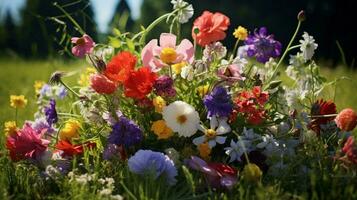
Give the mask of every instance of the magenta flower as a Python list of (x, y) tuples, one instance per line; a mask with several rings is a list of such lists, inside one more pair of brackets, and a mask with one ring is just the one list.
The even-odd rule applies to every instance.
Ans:
[(190, 41), (186, 39), (182, 40), (180, 44), (176, 47), (176, 36), (172, 34), (168, 33), (162, 33), (160, 36), (160, 46), (158, 46), (158, 40), (156, 39), (151, 40), (143, 49), (141, 56), (143, 61), (143, 66), (149, 66), (153, 72), (159, 71), (162, 67), (183, 62), (189, 63), (193, 63), (194, 50), (193, 45)]
[(85, 34), (83, 36), (79, 38), (80, 37), (75, 37), (71, 38), (71, 42), (76, 45), (72, 48), (72, 53), (77, 57), (83, 58), (86, 54), (90, 54), (93, 50), (95, 43), (90, 36), (89, 36)]
[(42, 131), (40, 134), (35, 131), (31, 126), (31, 125), (26, 123), (23, 128), (16, 133), (7, 137), (7, 141), (6, 146), (10, 153), (10, 156), (12, 160), (16, 161), (24, 159), (41, 159), (42, 154), (47, 150), (47, 147), (50, 142), (50, 141), (43, 139), (41, 139), (43, 135), (46, 130)]

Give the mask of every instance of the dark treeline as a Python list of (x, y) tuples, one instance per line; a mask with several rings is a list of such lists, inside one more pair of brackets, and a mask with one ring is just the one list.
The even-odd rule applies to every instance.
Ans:
[[(250, 30), (263, 26), (267, 27), (283, 45), (287, 44), (296, 26), (296, 15), (302, 9), (306, 10), (307, 20), (303, 24), (302, 29), (315, 37), (319, 47), (316, 55), (320, 58), (330, 60), (335, 64), (342, 60), (336, 41), (340, 43), (349, 65), (357, 58), (357, 53), (355, 49), (357, 30), (351, 26), (357, 18), (355, 10), (357, 8), (353, 0), (340, 1), (336, 0), (276, 0), (272, 1), (250, 0), (186, 0), (195, 6), (195, 15), (189, 22), (183, 26), (183, 37), (191, 38), (191, 27), (194, 19), (200, 15), (205, 9), (215, 12), (219, 11), (230, 17), (231, 23), (227, 38), (224, 42), (229, 48), (235, 43), (232, 33), (235, 27), (239, 25), (245, 26)], [(63, 49), (63, 44), (59, 45), (64, 29), (68, 35), (74, 36), (79, 34), (73, 27), (71, 22), (67, 19), (59, 9), (53, 6), (54, 1), (42, 0), (28, 0), (21, 12), (21, 21), (19, 25), (15, 24), (8, 13), (1, 24), (0, 39), (0, 49), (10, 49), (20, 55), (30, 57), (45, 57), (51, 55), (58, 55), (58, 51)], [(169, 0), (144, 0), (141, 10), (141, 17), (135, 21), (130, 17), (130, 8), (125, 0), (119, 1), (114, 13), (109, 30), (115, 27), (122, 31), (137, 31), (141, 24), (146, 26), (159, 16), (171, 10), (172, 6)], [(65, 9), (83, 28), (92, 37), (98, 39), (97, 29), (93, 19), (94, 14), (88, 0), (75, 1), (71, 0), (58, 0), (59, 5), (66, 5)], [(148, 39), (158, 37), (161, 32), (168, 32), (167, 24), (161, 24), (158, 28)], [(65, 30), (61, 25), (52, 19), (53, 15), (68, 25)]]

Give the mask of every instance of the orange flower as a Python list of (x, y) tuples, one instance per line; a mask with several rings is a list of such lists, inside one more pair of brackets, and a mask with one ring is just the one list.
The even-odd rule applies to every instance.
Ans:
[(352, 109), (350, 108), (346, 108), (339, 113), (335, 119), (335, 121), (337, 125), (337, 127), (344, 131), (351, 131), (356, 127), (357, 123), (357, 116), (356, 112)]
[(137, 59), (134, 55), (129, 52), (125, 51), (119, 53), (115, 56), (112, 59), (107, 65), (106, 69), (105, 69), (104, 73), (110, 80), (121, 83), (124, 83), (128, 77), (128, 76), (132, 70), (134, 70), (137, 60)]
[(101, 74), (92, 74), (90, 77), (90, 85), (97, 93), (102, 94), (111, 94), (115, 92), (117, 88), (117, 84), (114, 82), (110, 80), (105, 76)]
[[(194, 40), (196, 40), (197, 44), (204, 46), (216, 41), (222, 40), (226, 37), (226, 33), (225, 32), (230, 24), (230, 19), (226, 16), (218, 12), (214, 13), (212, 13), (208, 11), (204, 11), (203, 14), (194, 21), (194, 25), (192, 31), (192, 36)], [(198, 29), (199, 32), (196, 34), (194, 29)]]
[(156, 74), (152, 72), (151, 71), (149, 67), (142, 67), (136, 71), (131, 71), (131, 72), (127, 79), (124, 83), (124, 90), (125, 96), (130, 97), (136, 99), (141, 99), (143, 98), (152, 91), (153, 86), (154, 82), (156, 79)]

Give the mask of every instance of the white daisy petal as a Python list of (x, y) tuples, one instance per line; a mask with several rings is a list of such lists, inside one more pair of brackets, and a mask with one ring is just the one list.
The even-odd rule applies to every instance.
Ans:
[(203, 143), (204, 143), (205, 139), (205, 138), (204, 134), (203, 136), (198, 137), (194, 139), (193, 138), (193, 143), (198, 146), (199, 145)]
[(209, 142), (208, 140), (208, 144), (211, 149), (216, 146), (216, 141), (214, 140), (210, 140)]
[(216, 142), (220, 144), (224, 144), (226, 139), (226, 137), (224, 136), (216, 136), (215, 141), (216, 139)]

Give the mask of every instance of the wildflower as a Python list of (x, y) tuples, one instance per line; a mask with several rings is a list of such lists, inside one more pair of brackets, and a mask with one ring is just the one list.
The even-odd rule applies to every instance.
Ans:
[(77, 137), (79, 132), (80, 126), (81, 128), (80, 122), (74, 119), (70, 119), (66, 121), (64, 126), (61, 130), (59, 134), (60, 139), (63, 140), (69, 140), (74, 137)]
[(100, 94), (111, 94), (115, 92), (117, 88), (117, 84), (113, 81), (109, 79), (105, 76), (101, 74), (92, 74), (90, 77), (90, 85), (93, 90)]
[(46, 106), (44, 110), (46, 118), (46, 119), (49, 125), (50, 126), (55, 123), (57, 123), (58, 119), (56, 108), (56, 101), (53, 99), (51, 99), (48, 106), (47, 107)]
[(168, 97), (173, 97), (176, 95), (176, 91), (173, 85), (173, 81), (171, 77), (164, 75), (156, 79), (154, 84), (155, 92), (158, 95)]
[(249, 182), (258, 182), (261, 178), (263, 173), (262, 172), (259, 167), (256, 164), (250, 163), (246, 165), (245, 166), (243, 170), (243, 179)]
[(26, 99), (24, 95), (11, 95), (10, 98), (10, 106), (14, 108), (24, 108), (27, 104), (28, 100)]
[(107, 111), (102, 114), (102, 118), (106, 121), (107, 121), (108, 124), (112, 126), (112, 125), (116, 124), (118, 118), (119, 120), (121, 116), (123, 116), (122, 112), (119, 110), (115, 112), (116, 116), (115, 115), (114, 117), (112, 112), (107, 112)]
[(200, 86), (196, 89), (198, 94), (202, 99), (208, 92), (209, 86), (208, 84), (207, 84), (205, 85)]
[(221, 59), (226, 56), (227, 52), (227, 51), (226, 47), (223, 46), (221, 42), (216, 42), (209, 44), (205, 46), (205, 48), (203, 52), (203, 56), (202, 60), (203, 60), (210, 63), (211, 62), (215, 59)]
[(148, 94), (152, 91), (154, 83), (156, 79), (156, 74), (150, 71), (151, 70), (147, 67), (142, 67), (135, 71), (131, 71), (128, 78), (124, 83), (124, 93), (126, 97), (130, 97), (139, 100), (137, 99), (142, 99)]
[(72, 48), (72, 54), (76, 56), (82, 58), (87, 54), (88, 54), (92, 53), (95, 43), (90, 36), (89, 36), (85, 34), (81, 37), (73, 37), (71, 38), (71, 42), (76, 45), (73, 47)]
[(199, 153), (202, 158), (206, 160), (208, 160), (212, 150), (211, 149), (208, 143), (209, 142), (205, 142), (203, 143), (198, 145), (198, 147)]
[(223, 66), (218, 69), (217, 76), (226, 81), (230, 84), (234, 83), (241, 80), (245, 80), (245, 77), (243, 77), (243, 67), (245, 63), (244, 64), (242, 63), (236, 64), (234, 63), (227, 66)]
[(16, 134), (17, 132), (17, 126), (15, 121), (8, 121), (4, 123), (4, 131), (6, 135), (11, 135), (9, 136)]
[(88, 67), (82, 75), (81, 73), (79, 80), (78, 79), (78, 84), (82, 86), (88, 86), (90, 82), (90, 77), (91, 75), (96, 73), (96, 70), (94, 68), (90, 67)]
[(45, 131), (46, 134), (51, 134), (55, 132), (56, 130), (52, 127), (53, 126), (49, 124), (46, 118), (42, 117), (41, 118), (37, 118), (31, 125), (32, 128), (39, 134)]
[(118, 122), (112, 126), (112, 131), (109, 136), (108, 139), (109, 143), (115, 144), (118, 145), (124, 145), (127, 147), (134, 145), (138, 143), (142, 140), (142, 132), (138, 125), (137, 125), (132, 121), (123, 116), (121, 117), (120, 117)]
[(49, 84), (52, 85), (57, 85), (61, 84), (62, 80), (61, 80), (62, 78), (65, 74), (65, 72), (60, 71), (56, 71), (54, 72), (53, 72), (49, 80)]
[(314, 54), (314, 51), (317, 49), (318, 45), (317, 43), (316, 45), (314, 38), (311, 36), (306, 32), (304, 32), (303, 37), (302, 35), (303, 39), (304, 40), (300, 40), (301, 45), (300, 48), (301, 51), (303, 55), (305, 62), (311, 59)]
[(163, 120), (158, 120), (153, 123), (151, 127), (151, 131), (153, 131), (158, 137), (158, 139), (167, 139), (173, 136), (173, 131), (167, 126), (165, 121)]
[(235, 140), (231, 140), (230, 147), (228, 147), (224, 148), (226, 154), (230, 156), (230, 158), (229, 162), (237, 161), (241, 161), (241, 158), (244, 153), (249, 153), (251, 145), (251, 141), (247, 140), (240, 139), (236, 142), (233, 141)]
[(163, 117), (168, 127), (170, 127), (173, 131), (178, 133), (181, 136), (185, 137), (189, 137), (196, 133), (198, 124), (199, 124), (199, 115), (195, 108), (185, 102), (181, 101), (175, 101), (163, 109)]
[(188, 65), (186, 66), (181, 69), (181, 74), (180, 72), (181, 77), (189, 81), (192, 81), (195, 74), (195, 73), (194, 69), (192, 65)]
[(36, 95), (39, 95), (42, 88), (45, 84), (45, 82), (43, 81), (35, 81), (34, 86), (35, 91)]
[(83, 144), (79, 144), (73, 145), (70, 141), (64, 140), (60, 140), (56, 145), (56, 149), (61, 151), (62, 158), (63, 157), (71, 157), (75, 155), (79, 155), (83, 154), (85, 148), (90, 149), (95, 147), (96, 145), (96, 143), (92, 142), (87, 142)]
[(357, 123), (357, 116), (356, 112), (352, 109), (350, 108), (346, 108), (339, 113), (335, 119), (335, 120), (337, 127), (344, 131), (351, 131), (356, 127)]
[[(196, 41), (198, 45), (203, 46), (203, 47), (213, 42), (220, 41), (218, 40), (223, 40), (226, 36), (225, 32), (230, 24), (230, 19), (226, 16), (218, 12), (214, 13), (212, 13), (208, 11), (204, 11), (202, 15), (195, 20), (193, 25), (192, 32), (192, 36), (195, 41)], [(198, 30), (198, 33), (195, 33), (195, 30)]]
[(194, 54), (193, 44), (187, 39), (182, 40), (180, 44), (176, 47), (176, 36), (172, 34), (168, 33), (162, 33), (160, 36), (160, 46), (158, 46), (158, 40), (156, 39), (151, 40), (143, 49), (141, 55), (143, 62), (143, 66), (149, 66), (153, 72), (160, 71), (162, 67), (169, 65), (177, 64), (183, 62), (192, 63)]
[(134, 55), (127, 51), (123, 51), (114, 56), (108, 64), (104, 72), (104, 75), (108, 77), (111, 80), (119, 83), (123, 83), (128, 79), (130, 72), (134, 69), (136, 65), (137, 59)]
[(152, 102), (155, 108), (155, 112), (161, 113), (162, 112), (164, 107), (166, 106), (166, 101), (160, 96), (158, 96), (154, 98)]
[(262, 142), (261, 142), (256, 145), (258, 147), (256, 148), (264, 149), (264, 152), (262, 152), (266, 155), (269, 155), (275, 152), (279, 146), (279, 144), (277, 140), (271, 135), (265, 134), (266, 135), (262, 136)]
[(229, 166), (221, 163), (209, 163), (195, 156), (191, 156), (190, 159), (186, 159), (184, 164), (192, 169), (202, 172), (207, 180), (210, 186), (216, 188), (226, 188), (231, 189), (236, 183), (238, 178), (237, 175), (237, 170), (232, 167)]
[(306, 20), (306, 15), (304, 10), (302, 10), (298, 13), (297, 18), (300, 22), (302, 22)]
[(121, 152), (122, 147), (119, 146), (115, 144), (110, 144), (110, 142), (104, 150), (103, 153), (103, 159), (108, 160), (116, 158), (120, 158)]
[(179, 63), (174, 64), (171, 66), (174, 73), (177, 75), (181, 74), (181, 72), (182, 68), (188, 65), (188, 63), (184, 61)]
[(173, 9), (179, 9), (178, 13), (177, 14), (178, 18), (178, 22), (182, 24), (186, 23), (192, 17), (194, 13), (194, 10), (191, 4), (189, 4), (186, 2), (182, 0), (171, 0), (171, 4), (173, 4)]
[(347, 157), (349, 161), (355, 164), (357, 164), (357, 146), (355, 140), (353, 136), (349, 136), (342, 149), (342, 151)]
[(323, 99), (319, 99), (321, 100), (318, 100), (312, 105), (311, 110), (311, 116), (312, 114), (310, 125), (309, 123), (309, 128), (313, 130), (317, 135), (321, 135), (320, 134), (321, 125), (326, 124), (331, 121), (334, 120), (335, 117), (324, 117), (319, 115), (324, 115), (335, 114), (337, 113), (336, 108), (336, 106), (333, 101), (324, 101)]
[(195, 145), (199, 145), (205, 142), (208, 142), (210, 148), (211, 148), (215, 147), (217, 143), (222, 144), (224, 144), (226, 137), (222, 136), (221, 135), (225, 134), (231, 131), (230, 127), (227, 123), (227, 117), (223, 117), (217, 118), (214, 114), (210, 119), (210, 128), (208, 129), (201, 125), (197, 128), (204, 133), (204, 135), (196, 138), (192, 141)]
[(45, 152), (50, 141), (40, 138), (43, 136), (43, 132), (39, 134), (28, 124), (25, 124), (23, 128), (18, 131), (14, 134), (8, 136), (7, 139), (6, 146), (10, 153), (10, 156), (13, 161), (16, 161), (24, 159), (40, 159), (42, 154)]
[(241, 26), (237, 26), (239, 27), (235, 29), (233, 35), (236, 39), (240, 40), (244, 40), (248, 37), (248, 33), (247, 29)]
[(203, 102), (208, 111), (208, 116), (218, 115), (220, 117), (228, 117), (232, 111), (233, 109), (232, 100), (231, 102), (231, 97), (228, 93), (226, 89), (220, 86), (214, 88), (212, 92), (210, 94), (205, 96)]
[(254, 34), (249, 35), (247, 39), (245, 40), (245, 44), (248, 45), (247, 56), (250, 57), (256, 57), (257, 61), (263, 63), (267, 62), (270, 58), (274, 58), (278, 57), (281, 53), (282, 46), (280, 42), (275, 40), (273, 35), (268, 35), (267, 29), (264, 27), (260, 27), (259, 32), (255, 31), (254, 30)]
[(152, 175), (156, 180), (159, 176), (163, 176), (165, 177), (168, 184), (173, 185), (177, 182), (176, 181), (175, 177), (179, 174), (178, 173), (173, 161), (166, 155), (162, 153), (149, 150), (139, 150), (133, 155), (135, 156), (130, 157), (128, 161), (129, 170), (134, 173), (136, 174), (143, 175)]

